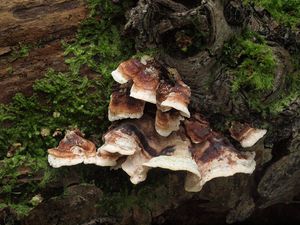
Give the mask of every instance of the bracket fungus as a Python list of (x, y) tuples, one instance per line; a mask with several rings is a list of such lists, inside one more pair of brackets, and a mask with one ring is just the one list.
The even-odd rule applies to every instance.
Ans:
[(205, 183), (214, 178), (219, 177), (224, 177), (231, 176), (237, 173), (246, 173), (250, 174), (254, 171), (256, 164), (254, 158), (256, 153), (252, 152), (239, 152), (223, 137), (218, 135), (216, 136), (213, 135), (207, 140), (200, 144), (193, 145), (191, 149), (193, 158), (198, 166), (199, 175), (195, 174), (187, 174), (185, 185), (185, 191), (195, 192), (200, 191)]
[(181, 114), (182, 116), (190, 118), (190, 113), (188, 109), (188, 105), (190, 101), (191, 93), (190, 89), (180, 78), (176, 78), (175, 84), (173, 85), (169, 82), (167, 82), (164, 80), (161, 81), (157, 91), (158, 93), (157, 101), (158, 107), (162, 112), (168, 111), (173, 108), (174, 109), (178, 110)]
[(111, 94), (108, 112), (108, 117), (109, 121), (113, 121), (118, 120), (129, 118), (133, 119), (134, 118), (138, 118), (142, 117), (144, 109), (145, 103), (146, 102), (130, 97), (129, 94), (129, 89), (125, 87), (115, 91)]
[(90, 141), (83, 138), (83, 134), (78, 130), (71, 131), (67, 131), (65, 137), (61, 140), (57, 148), (48, 149), (48, 162), (52, 167), (57, 168), (63, 166), (69, 166), (78, 164), (86, 162), (87, 163), (91, 162), (93, 163), (96, 156), (96, 148), (95, 144)]
[[(80, 163), (93, 163), (100, 166), (110, 166), (116, 169), (123, 169), (130, 177), (131, 182), (136, 184), (146, 180), (148, 171), (152, 168), (161, 168), (176, 171), (187, 171), (185, 189), (192, 192), (199, 191), (207, 181), (217, 177), (231, 176), (236, 173), (246, 173), (251, 174), (255, 168), (255, 152), (238, 152), (226, 138), (211, 129), (209, 123), (198, 113), (190, 113), (188, 106), (191, 95), (190, 89), (180, 78), (179, 74), (171, 69), (162, 70), (154, 60), (144, 58), (143, 60), (131, 59), (121, 63), (117, 69), (112, 72), (112, 76), (119, 84), (119, 88), (112, 93), (109, 106), (108, 119), (114, 122), (103, 136), (103, 145), (97, 149), (93, 143), (85, 139), (79, 131), (68, 131), (66, 135), (57, 148), (47, 150), (50, 166), (56, 167), (74, 165)], [(264, 135), (266, 131), (252, 128), (247, 125), (236, 124), (230, 131), (233, 137), (241, 142), (243, 147), (254, 143)], [(156, 104), (156, 113), (151, 107), (144, 113), (145, 104)]]
[[(121, 156), (117, 153), (113, 153), (106, 151), (102, 149), (97, 149), (97, 152), (96, 157), (93, 163), (94, 164), (98, 166), (115, 166), (117, 165), (117, 161), (120, 157)], [(91, 161), (90, 165), (92, 163)]]
[(152, 66), (151, 66), (141, 71), (135, 76), (133, 78), (133, 83), (132, 87), (130, 91), (130, 96), (135, 98), (138, 99), (155, 104), (156, 104), (156, 92), (159, 82), (159, 74), (157, 70)]
[(180, 122), (185, 119), (179, 114), (179, 112), (174, 111), (162, 112), (161, 110), (157, 109), (156, 113), (155, 122), (155, 128), (158, 134), (165, 137), (169, 136), (173, 131), (175, 131), (179, 130)]
[(135, 152), (140, 150), (140, 146), (137, 134), (131, 130), (133, 129), (131, 125), (123, 124), (121, 125), (111, 129), (103, 136), (104, 144), (97, 150), (101, 150), (112, 153), (117, 153), (121, 155), (133, 155)]
[(191, 155), (189, 151), (190, 143), (189, 139), (184, 134), (184, 130), (181, 129), (173, 133), (167, 137), (163, 137), (156, 132), (154, 125), (154, 118), (147, 115), (139, 120), (124, 122), (126, 126), (138, 138), (141, 148), (132, 155), (130, 155), (122, 165), (122, 169), (130, 176), (132, 183), (136, 184), (145, 180), (146, 179), (148, 170), (153, 167), (157, 167), (174, 170), (193, 170), (193, 164), (189, 164), (192, 160)]
[(190, 113), (188, 109), (188, 103), (189, 105), (191, 95), (190, 88), (180, 80), (176, 82), (175, 86), (171, 88), (170, 92), (166, 95), (165, 100), (162, 101), (161, 104), (162, 107), (168, 107), (173, 108), (177, 110), (185, 117), (190, 117)]
[(234, 121), (232, 124), (230, 129), (229, 130), (231, 134), (232, 138), (240, 142), (241, 146), (245, 148), (253, 146), (253, 145), (267, 133), (267, 130), (265, 129), (260, 129), (251, 127), (250, 125), (246, 123), (242, 123)]
[(194, 114), (193, 117), (185, 121), (184, 125), (186, 130), (187, 136), (189, 136), (193, 144), (190, 150), (195, 161), (198, 167), (199, 174), (187, 174), (185, 185), (185, 190), (192, 192), (200, 191), (205, 183), (210, 180), (217, 177), (225, 177), (234, 175), (236, 173), (246, 173), (251, 174), (254, 170), (256, 164), (254, 158), (256, 153), (252, 152), (238, 152), (227, 139), (220, 134), (214, 131), (210, 128), (209, 123), (198, 114)]
[(124, 84), (130, 80), (134, 81), (133, 82), (130, 92), (130, 96), (134, 98), (138, 99), (155, 104), (156, 104), (156, 90), (158, 86), (160, 77), (159, 75), (159, 71), (152, 65), (151, 61), (145, 61), (146, 65), (139, 60), (135, 59), (130, 59), (124, 62), (119, 65), (117, 69), (112, 72), (112, 76), (117, 83)]
[(130, 59), (126, 61), (125, 61), (120, 64), (116, 70), (112, 71), (111, 75), (115, 81), (121, 84), (124, 84), (131, 80), (133, 76), (134, 76), (138, 73), (144, 69), (145, 69), (145, 65), (140, 62), (139, 60), (135, 59)]

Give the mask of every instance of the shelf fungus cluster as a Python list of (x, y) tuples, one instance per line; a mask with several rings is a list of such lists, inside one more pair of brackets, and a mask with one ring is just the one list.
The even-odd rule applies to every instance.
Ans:
[[(121, 63), (117, 69), (112, 72), (112, 76), (119, 85), (112, 93), (109, 106), (108, 117), (112, 124), (103, 136), (103, 145), (97, 149), (91, 141), (86, 140), (78, 130), (68, 132), (57, 148), (49, 149), (48, 160), (51, 166), (55, 167), (75, 165), (80, 163), (107, 166), (124, 170), (130, 177), (132, 183), (137, 184), (146, 180), (148, 171), (152, 168), (161, 168), (176, 171), (187, 171), (185, 190), (193, 192), (200, 191), (204, 184), (213, 178), (230, 176), (236, 173), (246, 173), (251, 174), (255, 168), (254, 152), (237, 151), (225, 137), (211, 129), (208, 122), (198, 113), (190, 114), (188, 107), (191, 94), (190, 89), (180, 78), (177, 72), (171, 69), (165, 69), (155, 61), (150, 59), (144, 60), (131, 59)], [(264, 135), (266, 131), (252, 128), (247, 124), (234, 123), (230, 130), (232, 137), (240, 142), (243, 147), (248, 147), (253, 144)]]

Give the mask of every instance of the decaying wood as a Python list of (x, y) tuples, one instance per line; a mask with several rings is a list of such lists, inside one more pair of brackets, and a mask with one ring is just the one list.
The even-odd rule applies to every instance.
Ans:
[(44, 0), (40, 1), (28, 0), (13, 0), (15, 1), (5, 0), (0, 2), (0, 47), (6, 47), (13, 46), (19, 43), (36, 43), (43, 40), (52, 40), (57, 39), (67, 34), (75, 33), (76, 30), (80, 22), (86, 15), (86, 9), (83, 0), (56, 0), (50, 1)]
[[(18, 92), (30, 93), (34, 80), (41, 78), (49, 68), (64, 72), (67, 68), (64, 63), (63, 52), (61, 45), (61, 41), (70, 39), (76, 32), (81, 20), (85, 18), (87, 11), (85, 4), (83, 0), (56, 0), (50, 1), (44, 0), (40, 1), (28, 0), (4, 0), (0, 2), (0, 85), (1, 91), (0, 102), (8, 102), (13, 95)], [(27, 57), (21, 57), (16, 59), (12, 57), (13, 53), (18, 51), (23, 46), (31, 46)]]
[(47, 43), (44, 47), (32, 49), (26, 57), (17, 59), (13, 61), (10, 60), (11, 56), (0, 56), (0, 65), (2, 65), (0, 68), (0, 87), (2, 91), (0, 98), (0, 102), (8, 102), (13, 95), (19, 92), (30, 94), (32, 89), (32, 85), (36, 79), (41, 78), (46, 72), (50, 67), (58, 71), (67, 71), (67, 66), (64, 62), (63, 50), (59, 39), (50, 43)]

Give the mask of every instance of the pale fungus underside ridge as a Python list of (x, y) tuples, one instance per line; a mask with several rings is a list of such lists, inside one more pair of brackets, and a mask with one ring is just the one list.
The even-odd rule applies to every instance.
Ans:
[[(153, 59), (146, 57), (140, 60), (130, 59), (120, 64), (116, 70), (112, 72), (112, 76), (119, 85), (111, 95), (108, 113), (108, 119), (113, 123), (103, 137), (104, 144), (96, 150), (96, 146), (90, 141), (85, 139), (80, 131), (68, 131), (65, 137), (56, 148), (49, 149), (48, 162), (53, 167), (69, 166), (83, 163), (122, 169), (130, 176), (130, 180), (134, 185), (146, 180), (149, 169), (156, 167), (176, 171), (186, 171), (185, 191), (194, 192), (200, 191), (205, 183), (213, 178), (231, 176), (237, 173), (244, 173), (251, 174), (255, 168), (254, 152), (237, 151), (227, 138), (211, 129), (209, 123), (203, 116), (196, 112), (190, 113), (188, 107), (191, 95), (190, 89), (181, 79), (177, 71), (170, 68), (165, 68)], [(230, 130), (231, 136), (239, 142), (242, 147), (250, 147), (266, 134), (266, 130), (253, 128), (248, 124), (233, 122)]]

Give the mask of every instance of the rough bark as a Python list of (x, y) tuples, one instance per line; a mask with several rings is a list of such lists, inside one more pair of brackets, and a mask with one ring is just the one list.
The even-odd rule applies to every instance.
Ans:
[[(294, 70), (291, 59), (291, 53), (299, 52), (299, 34), (277, 24), (265, 11), (252, 7), (247, 8), (239, 1), (225, 1), (217, 0), (199, 1), (195, 4), (190, 1), (178, 1), (140, 0), (135, 8), (130, 11), (126, 30), (138, 33), (136, 37), (136, 48), (141, 49), (148, 47), (155, 47), (161, 49), (160, 60), (168, 65), (177, 69), (185, 81), (192, 88), (192, 109), (203, 112), (213, 121), (218, 117), (224, 118), (228, 115), (234, 115), (244, 120), (257, 124), (267, 123), (271, 126), (265, 141), (250, 150), (257, 152), (257, 168), (253, 176), (235, 176), (231, 178), (217, 179), (208, 184), (205, 189), (191, 198), (186, 205), (179, 206), (175, 212), (171, 211), (164, 212), (164, 217), (168, 222), (192, 224), (198, 224), (200, 219), (193, 213), (192, 204), (196, 204), (208, 211), (216, 213), (229, 223), (242, 221), (261, 209), (280, 203), (291, 203), (299, 194), (299, 175), (300, 169), (299, 156), (299, 111), (300, 106), (298, 100), (289, 106), (285, 111), (275, 118), (262, 118), (257, 114), (252, 114), (241, 92), (239, 98), (239, 104), (233, 104), (230, 88), (231, 77), (227, 72), (226, 66), (220, 62), (220, 57), (224, 43), (235, 35), (239, 34), (244, 27), (259, 33), (265, 37), (278, 62), (275, 74), (274, 89), (263, 97), (265, 102), (278, 97), (278, 93), (285, 85), (285, 76)], [(184, 56), (168, 52), (166, 41), (174, 43), (170, 38), (171, 31), (185, 28), (189, 25), (199, 31), (207, 34), (203, 41), (204, 47), (192, 55)], [(183, 217), (184, 210), (190, 210), (191, 216)], [(213, 185), (220, 182), (221, 189)], [(211, 224), (220, 222), (212, 219)], [(236, 182), (234, 188), (232, 183)], [(212, 85), (207, 85), (210, 81)]]
[[(1, 91), (0, 102), (8, 102), (13, 95), (18, 92), (24, 92), (29, 94), (34, 80), (41, 78), (49, 68), (54, 68), (55, 70), (62, 71), (66, 70), (63, 57), (63, 50), (60, 44), (62, 40), (68, 41), (76, 32), (81, 20), (85, 18), (87, 11), (83, 0), (58, 0), (50, 1), (44, 0), (40, 1), (26, 0), (16, 0), (12, 1), (8, 0), (0, 1), (0, 85)], [(23, 46), (30, 46), (28, 56), (24, 57), (13, 57), (12, 54), (17, 54)]]

